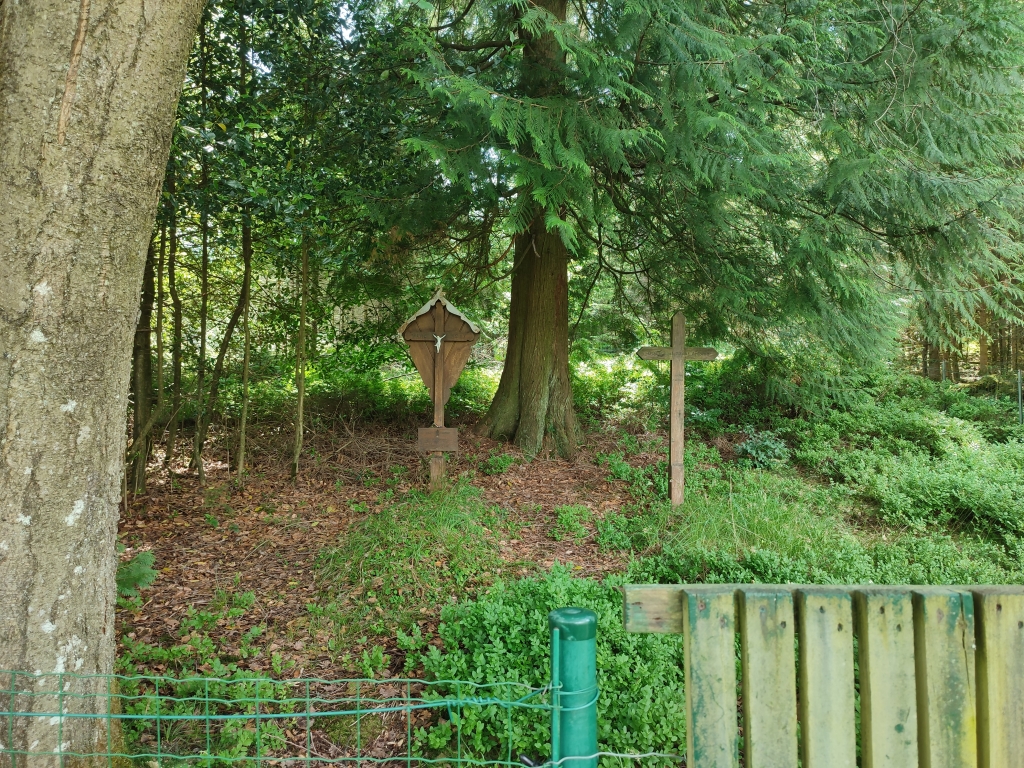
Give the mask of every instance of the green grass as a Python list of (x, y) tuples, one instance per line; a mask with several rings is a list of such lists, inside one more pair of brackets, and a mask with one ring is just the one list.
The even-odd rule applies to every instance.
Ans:
[(359, 519), (341, 538), (337, 547), (322, 550), (316, 564), (317, 578), (324, 589), (324, 604), (310, 607), (314, 617), (331, 620), (337, 633), (351, 637), (356, 633), (387, 634), (406, 627), (480, 585), (489, 583), (501, 569), (495, 530), (503, 525), (500, 513), (483, 502), (478, 491), (462, 481), (451, 488), (429, 496), (414, 490)]

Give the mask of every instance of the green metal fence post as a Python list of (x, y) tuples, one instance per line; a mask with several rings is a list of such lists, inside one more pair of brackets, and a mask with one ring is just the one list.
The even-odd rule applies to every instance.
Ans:
[(554, 708), (552, 714), (552, 761), (559, 762), (566, 768), (597, 768), (597, 709), (596, 646), (597, 616), (592, 610), (570, 607), (552, 611), (548, 617), (552, 640), (552, 679)]

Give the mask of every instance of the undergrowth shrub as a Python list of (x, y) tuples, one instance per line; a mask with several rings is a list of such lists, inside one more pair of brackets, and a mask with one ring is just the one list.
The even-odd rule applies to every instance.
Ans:
[[(258, 731), (244, 715), (296, 712), (295, 702), (278, 703), (273, 700), (296, 696), (286, 683), (265, 679), (286, 677), (295, 663), (284, 660), (279, 652), (268, 653), (261, 641), (265, 628), (261, 623), (244, 628), (251, 620), (246, 618), (256, 602), (255, 593), (217, 589), (211, 602), (201, 608), (190, 606), (172, 634), (174, 644), (154, 644), (134, 639), (134, 633), (120, 637), (121, 651), (115, 664), (124, 715), (135, 716), (122, 723), (127, 748), (131, 754), (153, 753), (159, 739), (164, 754), (209, 755), (213, 763), (230, 762), (259, 753), (264, 754), (285, 747), (285, 722), (271, 717)], [(164, 723), (158, 732), (157, 710)]]
[(1024, 583), (1021, 561), (1024, 549), (1018, 542), (1008, 551), (981, 541), (954, 542), (949, 536), (934, 534), (927, 536), (901, 536), (895, 541), (865, 545), (851, 537), (836, 538), (828, 547), (808, 551), (802, 556), (765, 549), (751, 548), (738, 553), (725, 547), (703, 546), (691, 548), (668, 545), (658, 553), (631, 562), (627, 578), (634, 583), (749, 583), (862, 584), (987, 584)]
[(508, 471), (516, 462), (516, 458), (514, 454), (502, 452), (501, 450), (491, 450), (486, 458), (480, 462), (479, 466), (482, 472), (486, 475), (493, 475), (502, 474)]
[[(597, 653), (599, 749), (629, 753), (668, 751), (681, 754), (685, 748), (685, 711), (682, 696), (683, 677), (681, 636), (628, 634), (623, 630), (621, 595), (614, 587), (624, 582), (620, 577), (601, 582), (573, 577), (569, 567), (557, 566), (542, 576), (495, 584), (475, 601), (465, 601), (444, 608), (438, 632), (445, 649), (432, 646), (419, 659), (430, 679), (459, 680), (480, 683), (515, 682), (540, 687), (550, 680), (550, 654), (547, 615), (553, 609), (570, 606), (590, 608), (598, 615)], [(550, 714), (540, 710), (513, 710), (511, 735), (505, 710), (497, 707), (464, 709), (461, 727), (466, 748), (475, 757), (492, 757), (512, 751), (538, 761), (550, 757)], [(421, 746), (442, 747), (449, 732), (443, 723), (419, 734)]]
[(747, 439), (738, 446), (736, 451), (737, 455), (748, 460), (755, 468), (768, 469), (787, 462), (790, 456), (790, 450), (784, 441), (773, 431), (758, 431), (751, 429), (748, 433)]
[[(983, 426), (922, 405), (917, 401), (902, 397), (873, 406), (830, 415), (821, 421), (794, 420), (783, 430), (794, 445), (794, 456), (798, 463), (857, 491), (861, 497), (877, 505), (884, 520), (895, 525), (923, 529), (931, 525), (965, 527), (1000, 540), (1024, 533), (1024, 441), (1012, 438), (1000, 443), (988, 442)], [(934, 404), (949, 392), (927, 396)]]

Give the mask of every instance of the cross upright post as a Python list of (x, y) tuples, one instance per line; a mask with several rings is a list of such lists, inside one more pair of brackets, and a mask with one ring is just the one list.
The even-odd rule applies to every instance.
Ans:
[[(444, 362), (445, 308), (441, 302), (437, 302), (434, 307), (434, 336), (436, 340), (434, 364), (434, 380), (433, 384), (434, 394), (433, 402), (434, 406), (433, 427), (438, 428), (444, 428)], [(430, 490), (436, 490), (441, 486), (445, 473), (445, 457), (443, 452), (435, 451), (431, 453), (430, 468)]]
[(686, 325), (684, 313), (678, 310), (672, 317), (671, 346), (671, 358), (670, 433), (670, 497), (673, 507), (681, 505), (684, 500), (685, 473), (684, 464), (684, 439), (685, 395)]

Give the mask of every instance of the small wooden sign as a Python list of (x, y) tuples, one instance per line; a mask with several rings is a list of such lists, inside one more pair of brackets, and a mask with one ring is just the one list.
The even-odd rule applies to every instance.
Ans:
[(418, 450), (422, 452), (454, 452), (458, 450), (458, 428), (445, 428), (429, 427), (419, 429)]
[(433, 491), (441, 486), (445, 471), (444, 453), (458, 450), (457, 430), (444, 428), (444, 406), (450, 396), (451, 389), (457, 381), (470, 356), (473, 345), (479, 337), (480, 329), (447, 300), (439, 289), (436, 294), (399, 329), (399, 335), (408, 345), (410, 356), (430, 394), (434, 407), (433, 427), (419, 430), (419, 449), (431, 453), (430, 486)]

